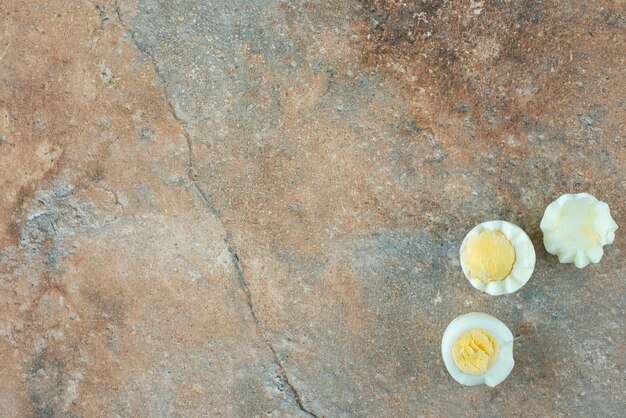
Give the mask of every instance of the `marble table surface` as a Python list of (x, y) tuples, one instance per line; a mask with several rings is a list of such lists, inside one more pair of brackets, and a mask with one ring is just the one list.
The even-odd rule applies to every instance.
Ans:
[[(3, 0), (0, 5), (0, 417), (289, 417), (622, 416), (626, 405), (624, 319), (626, 300), (626, 174), (625, 115), (626, 3), (622, 0), (421, 1), (213, 0)], [(478, 222), (503, 218), (526, 230), (537, 250), (536, 270), (527, 285), (512, 295), (493, 297), (472, 289), (459, 267), (458, 250), (464, 235)], [(455, 316), (472, 311), (488, 312), (503, 321), (515, 335), (515, 367), (507, 380), (495, 388), (459, 386), (446, 372), (439, 350), (443, 330)], [(600, 263), (580, 270), (545, 252), (539, 225), (544, 208), (561, 194), (585, 191), (608, 203), (620, 230)]]

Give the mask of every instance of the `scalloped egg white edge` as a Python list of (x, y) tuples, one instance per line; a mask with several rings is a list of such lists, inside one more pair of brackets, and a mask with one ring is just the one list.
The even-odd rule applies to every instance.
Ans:
[[(536, 260), (536, 256), (533, 244), (527, 234), (518, 226), (509, 222), (500, 220), (494, 220), (481, 223), (473, 228), (466, 236), (461, 245), (459, 253), (461, 266), (465, 276), (469, 281), (473, 287), (486, 293), (495, 296), (512, 293), (518, 290), (526, 284), (530, 278), (534, 270)], [(477, 235), (484, 229), (501, 231), (512, 244), (515, 250), (516, 259), (511, 272), (507, 277), (500, 281), (485, 283), (477, 279), (471, 277), (468, 270), (463, 261), (462, 255), (467, 241), (470, 237)]]
[[(513, 335), (507, 326), (495, 317), (484, 313), (476, 312), (472, 312), (459, 316), (451, 321), (443, 334), (441, 346), (443, 361), (449, 373), (457, 382), (467, 386), (472, 386), (484, 384), (490, 387), (494, 387), (506, 379), (514, 367), (513, 350)], [(462, 372), (453, 360), (452, 350), (456, 342), (462, 334), (474, 328), (481, 328), (491, 333), (498, 342), (498, 357), (492, 366), (482, 375), (470, 375)]]
[[(615, 237), (615, 233), (618, 228), (617, 224), (611, 216), (609, 207), (607, 203), (600, 201), (593, 195), (586, 193), (579, 193), (577, 194), (564, 194), (547, 206), (544, 212), (540, 225), (543, 235), (543, 240), (544, 246), (547, 252), (558, 257), (560, 263), (574, 263), (577, 268), (583, 268), (592, 263), (599, 263), (604, 254), (603, 246), (612, 244)], [(551, 234), (557, 227), (554, 225), (558, 216), (558, 211), (569, 201), (574, 201), (578, 199), (592, 199), (595, 203), (595, 209), (600, 215), (593, 223), (594, 229), (599, 232), (600, 238), (600, 242), (596, 247), (585, 251), (581, 250), (575, 251), (560, 246), (557, 237), (552, 237)]]

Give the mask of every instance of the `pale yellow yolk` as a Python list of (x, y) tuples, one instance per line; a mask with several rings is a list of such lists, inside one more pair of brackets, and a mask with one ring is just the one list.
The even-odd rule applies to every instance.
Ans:
[(503, 280), (511, 273), (516, 260), (516, 255), (514, 247), (502, 232), (493, 230), (483, 230), (476, 235), (469, 238), (466, 243), (462, 256), (463, 261), (469, 272), (470, 277), (477, 279), (484, 283)]
[(464, 373), (471, 375), (479, 375), (485, 373), (493, 364), (498, 356), (498, 345), (496, 340), (492, 334), (485, 330), (477, 328), (466, 332), (457, 340), (453, 348), (453, 359), (458, 368)]

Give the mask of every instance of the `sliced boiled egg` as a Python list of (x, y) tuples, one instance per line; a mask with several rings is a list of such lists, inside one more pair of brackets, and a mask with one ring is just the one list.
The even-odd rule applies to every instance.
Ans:
[(448, 326), (444, 332), (441, 345), (443, 361), (450, 375), (458, 382), (467, 386), (472, 386), (482, 384), (493, 387), (504, 381), (514, 367), (513, 352), (513, 335), (506, 325), (496, 318), (485, 313), (471, 312), (455, 318)]
[(533, 245), (527, 234), (519, 227), (509, 222), (498, 220), (481, 223), (473, 228), (466, 236), (462, 243), (460, 250), (461, 266), (466, 277), (475, 288), (492, 295), (500, 295), (515, 292), (528, 281), (534, 270), (536, 256)]
[(604, 254), (603, 246), (613, 243), (618, 226), (611, 216), (608, 205), (587, 193), (565, 194), (561, 196), (547, 207), (540, 224), (544, 237), (544, 246), (549, 253), (557, 255), (560, 263), (574, 263), (578, 268), (582, 268), (591, 263), (598, 263)]

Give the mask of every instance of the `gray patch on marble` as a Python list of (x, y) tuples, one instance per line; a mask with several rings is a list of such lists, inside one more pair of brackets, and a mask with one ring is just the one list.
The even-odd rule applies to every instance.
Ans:
[(30, 397), (35, 407), (34, 415), (39, 418), (55, 417), (62, 416), (68, 412), (63, 403), (63, 399), (66, 391), (68, 376), (61, 361), (57, 358), (47, 358), (45, 351), (36, 355), (32, 362), (28, 379), (30, 390)]
[(419, 301), (435, 299), (439, 282), (434, 278), (439, 277), (446, 277), (451, 267), (450, 260), (456, 257), (457, 251), (455, 242), (443, 242), (427, 232), (418, 230), (413, 232), (393, 231), (379, 231), (367, 237), (357, 240), (353, 259), (356, 266), (357, 275), (365, 292), (366, 302), (374, 305), (379, 302), (381, 297), (390, 298), (390, 293), (395, 292), (401, 289), (401, 303), (394, 304), (394, 309), (401, 309), (405, 307), (413, 309), (428, 308)]
[(37, 191), (30, 210), (24, 222), (21, 235), (20, 246), (34, 253), (38, 253), (46, 257), (49, 264), (52, 268), (57, 268), (62, 257), (72, 253), (72, 246), (65, 241), (80, 231), (85, 231), (97, 225), (91, 216), (85, 203), (73, 197), (74, 187), (64, 182), (59, 182), (49, 190)]
[[(256, 122), (261, 129), (271, 126), (275, 121), (250, 100), (251, 93), (266, 87), (262, 72), (257, 66), (242, 65), (248, 52), (254, 54), (263, 53), (264, 59), (271, 60), (281, 56), (292, 55), (293, 46), (280, 25), (264, 26), (260, 23), (261, 13), (280, 14), (280, 6), (270, 7), (263, 1), (211, 2), (198, 1), (190, 2), (175, 1), (165, 2), (152, 0), (141, 2), (133, 19), (133, 28), (135, 39), (140, 46), (158, 59), (157, 65), (167, 84), (165, 88), (177, 111), (190, 122), (197, 118), (203, 119), (207, 126), (217, 128), (226, 116), (223, 109), (225, 96), (232, 100), (235, 112), (229, 112), (230, 117), (241, 117), (243, 122)], [(273, 65), (282, 65), (284, 71), (290, 71), (290, 65), (273, 61)]]
[[(164, 88), (178, 115), (188, 124), (213, 133), (213, 139), (226, 139), (228, 128), (238, 124), (254, 125), (258, 133), (282, 127), (281, 116), (283, 109), (279, 93), (283, 79), (300, 80), (303, 65), (310, 74), (330, 75), (327, 88), (328, 99), (321, 102), (324, 107), (335, 110), (342, 118), (349, 114), (356, 115), (360, 109), (359, 102), (368, 99), (377, 85), (368, 74), (338, 74), (323, 55), (313, 59), (299, 44), (307, 44), (328, 27), (323, 6), (314, 20), (302, 9), (302, 5), (276, 1), (242, 0), (224, 2), (147, 0), (139, 3), (137, 12), (132, 18), (134, 39), (142, 49), (157, 60), (156, 65), (165, 83)], [(335, 31), (348, 31), (348, 21), (341, 27), (335, 27)], [(277, 74), (276, 80), (269, 79), (266, 74)], [(260, 57), (260, 62), (251, 62), (252, 57)]]

